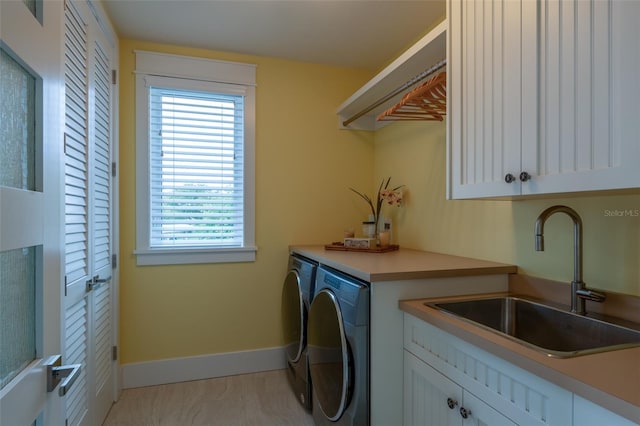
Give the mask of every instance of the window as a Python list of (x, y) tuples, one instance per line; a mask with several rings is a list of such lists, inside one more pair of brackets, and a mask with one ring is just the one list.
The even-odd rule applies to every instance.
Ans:
[(187, 246), (238, 246), (243, 244), (243, 96), (156, 87), (150, 87), (150, 134), (151, 164), (150, 195), (151, 201), (150, 246), (154, 248)]
[(254, 154), (255, 66), (249, 65), (136, 51), (137, 201), (137, 261), (138, 265), (255, 261), (254, 230)]

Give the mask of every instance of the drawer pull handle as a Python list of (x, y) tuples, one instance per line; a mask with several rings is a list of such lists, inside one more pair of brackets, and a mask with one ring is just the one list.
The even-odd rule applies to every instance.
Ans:
[(454, 409), (454, 407), (458, 405), (458, 403), (457, 401), (452, 399), (453, 398), (447, 398), (447, 404), (450, 409)]
[(466, 408), (462, 407), (460, 407), (460, 414), (464, 420), (471, 416), (471, 410), (467, 410)]
[(507, 174), (506, 174), (504, 179), (506, 183), (511, 183), (515, 181), (516, 179), (516, 178), (513, 174), (509, 173)]
[(520, 173), (519, 178), (522, 182), (526, 182), (530, 180), (531, 179), (531, 175), (528, 173), (523, 171), (523, 172)]

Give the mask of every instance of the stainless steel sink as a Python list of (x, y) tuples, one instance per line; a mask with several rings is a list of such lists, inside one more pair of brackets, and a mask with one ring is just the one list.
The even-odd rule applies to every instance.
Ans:
[(490, 330), (540, 351), (550, 356), (564, 358), (626, 348), (640, 345), (640, 330), (620, 326), (589, 317), (578, 315), (525, 299), (513, 297), (490, 298), (466, 300), (442, 303), (425, 303), (425, 304)]

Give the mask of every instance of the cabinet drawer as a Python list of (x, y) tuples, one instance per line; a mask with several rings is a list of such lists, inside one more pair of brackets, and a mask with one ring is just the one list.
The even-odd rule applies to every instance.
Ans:
[(572, 393), (459, 339), (409, 314), (404, 314), (404, 348), (433, 367), (441, 373), (475, 395), (519, 425), (570, 425), (572, 421)]

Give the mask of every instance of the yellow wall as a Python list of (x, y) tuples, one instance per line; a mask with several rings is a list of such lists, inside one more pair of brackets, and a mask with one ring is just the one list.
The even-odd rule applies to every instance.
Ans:
[[(280, 319), (280, 293), (290, 244), (325, 243), (341, 239), (343, 229), (361, 219), (365, 207), (357, 204), (346, 186), (369, 187), (373, 173), (373, 133), (338, 130), (335, 108), (372, 76), (367, 72), (305, 63), (125, 40), (120, 40), (120, 252), (121, 260), (120, 283), (120, 331), (122, 363), (282, 346)], [(256, 242), (259, 248), (256, 263), (136, 267), (133, 253), (135, 246), (135, 158), (134, 49), (204, 57), (257, 64), (256, 149)]]
[(545, 252), (534, 252), (534, 224), (539, 212), (557, 203), (573, 207), (582, 217), (584, 228), (584, 281), (591, 287), (640, 296), (640, 216), (614, 216), (609, 212), (617, 210), (640, 211), (640, 195), (597, 195), (515, 201), (445, 200), (445, 123), (435, 122), (417, 123), (393, 123), (375, 133), (375, 175), (380, 179), (385, 176), (392, 176), (394, 183), (407, 185), (404, 208), (384, 210), (394, 215), (394, 233), (401, 246), (517, 264), (521, 273), (566, 282), (571, 281), (573, 274), (572, 224), (569, 218), (562, 214), (551, 217), (545, 226)]
[[(282, 346), (280, 319), (280, 293), (290, 244), (325, 243), (341, 239), (343, 228), (354, 227), (359, 233), (358, 224), (368, 212), (365, 204), (346, 189), (349, 185), (371, 195), (383, 177), (392, 176), (392, 185), (406, 184), (405, 205), (399, 209), (384, 208), (383, 213), (393, 216), (394, 238), (401, 246), (518, 264), (523, 273), (561, 281), (572, 280), (571, 222), (563, 215), (551, 218), (545, 228), (547, 252), (533, 251), (533, 224), (539, 212), (550, 205), (562, 203), (575, 208), (584, 221), (585, 280), (589, 286), (640, 296), (640, 217), (610, 217), (605, 210), (640, 210), (640, 195), (606, 195), (520, 201), (445, 201), (445, 123), (394, 123), (374, 133), (338, 130), (335, 108), (371, 77), (367, 72), (298, 62), (126, 40), (120, 40), (120, 251), (121, 261), (120, 330), (122, 363)], [(134, 49), (189, 55), (257, 64), (256, 195), (256, 241), (259, 248), (256, 262), (251, 263), (150, 267), (136, 267), (134, 254), (135, 240)]]

